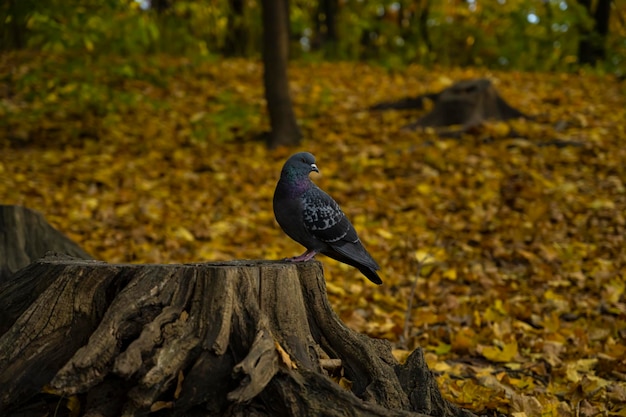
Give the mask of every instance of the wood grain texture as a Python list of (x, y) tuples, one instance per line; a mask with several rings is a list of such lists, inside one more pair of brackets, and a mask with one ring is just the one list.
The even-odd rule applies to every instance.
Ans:
[[(317, 260), (304, 263), (256, 261), (162, 265), (114, 264), (52, 255), (31, 264), (18, 274), (35, 287), (38, 281), (26, 278), (35, 274), (49, 284), (28, 307), (11, 310), (20, 314), (0, 337), (0, 412), (3, 416), (42, 415), (24, 413), (28, 403), (36, 401), (60, 404), (72, 397), (81, 403), (81, 415), (94, 416), (233, 416), (246, 415), (269, 416), (472, 416), (443, 399), (419, 349), (402, 366), (392, 356), (390, 343), (358, 334), (345, 326), (332, 309), (327, 298), (322, 266)], [(333, 362), (333, 373), (341, 372), (352, 384), (351, 392), (344, 389), (329, 377), (321, 363)], [(0, 305), (11, 304), (10, 291), (0, 293)]]

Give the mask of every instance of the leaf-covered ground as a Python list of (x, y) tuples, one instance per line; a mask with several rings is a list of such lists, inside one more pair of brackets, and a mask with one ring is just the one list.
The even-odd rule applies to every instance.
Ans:
[[(398, 357), (421, 345), (446, 397), (471, 410), (535, 416), (626, 416), (626, 85), (608, 76), (492, 72), (479, 69), (429, 69), (414, 67), (394, 72), (355, 63), (293, 63), (289, 73), (295, 105), (306, 139), (299, 149), (315, 153), (322, 175), (313, 179), (339, 201), (382, 268), (383, 287), (374, 286), (353, 269), (322, 257), (334, 308), (353, 329), (394, 342)], [(72, 59), (53, 56), (0, 55), (0, 203), (24, 205), (42, 212), (50, 222), (98, 258), (110, 262), (189, 262), (244, 258), (276, 259), (299, 254), (303, 250), (280, 231), (272, 215), (271, 198), (283, 162), (295, 149), (268, 150), (256, 138), (267, 126), (259, 63), (245, 60), (205, 61), (166, 57)], [(457, 80), (488, 76), (509, 103), (537, 119), (488, 125), (459, 140), (441, 140), (432, 132), (404, 132), (400, 129), (425, 111), (367, 112), (371, 104), (439, 90)], [(407, 333), (403, 331), (409, 305)]]

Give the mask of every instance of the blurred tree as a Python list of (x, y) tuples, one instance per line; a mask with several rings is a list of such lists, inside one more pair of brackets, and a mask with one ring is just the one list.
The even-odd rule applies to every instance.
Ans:
[(247, 28), (244, 19), (244, 10), (245, 0), (228, 0), (229, 11), (227, 17), (227, 30), (225, 36), (224, 46), (222, 50), (225, 56), (244, 56), (247, 50)]
[(263, 47), (262, 52), (264, 68), (264, 79), (265, 93), (270, 120), (271, 130), (268, 140), (268, 146), (273, 147), (281, 145), (297, 145), (303, 136), (297, 124), (289, 91), (287, 70), (289, 42), (289, 13), (288, 0), (262, 0)]
[(432, 51), (432, 44), (431, 44), (428, 32), (428, 23), (430, 6), (430, 2), (427, 0), (424, 4), (420, 9), (419, 16), (419, 27), (421, 35), (428, 52)]
[(27, 29), (26, 24), (29, 16), (34, 6), (34, 0), (9, 0), (0, 4), (0, 21), (2, 22), (0, 36), (0, 50), (5, 50), (22, 49), (26, 46), (27, 36)]
[(314, 20), (315, 32), (312, 44), (312, 49), (324, 49), (332, 56), (336, 54), (336, 50), (338, 39), (337, 27), (338, 9), (339, 7), (338, 0), (319, 0)]
[[(579, 63), (594, 65), (599, 61), (606, 59), (606, 39), (609, 32), (609, 24), (612, 0), (600, 0), (593, 2), (590, 0), (578, 0), (581, 5), (588, 11), (589, 15), (593, 17), (594, 25), (592, 29), (582, 28), (579, 41), (578, 54)], [(593, 4), (595, 2), (595, 9), (592, 8)]]
[(150, 0), (150, 7), (156, 11), (157, 13), (162, 14), (171, 7), (171, 3), (170, 0)]

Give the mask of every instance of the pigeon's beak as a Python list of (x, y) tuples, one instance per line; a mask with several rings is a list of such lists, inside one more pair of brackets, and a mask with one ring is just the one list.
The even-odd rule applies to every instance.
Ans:
[(316, 164), (314, 163), (312, 164), (311, 165), (311, 170), (316, 172), (318, 173), (320, 172)]

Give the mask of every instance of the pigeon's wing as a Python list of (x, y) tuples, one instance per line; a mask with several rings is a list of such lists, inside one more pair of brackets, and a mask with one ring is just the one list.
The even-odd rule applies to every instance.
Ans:
[(316, 187), (304, 195), (303, 204), (303, 219), (306, 229), (317, 239), (325, 243), (334, 251), (338, 253), (339, 257), (351, 259), (354, 263), (344, 262), (351, 264), (360, 264), (376, 270), (380, 268), (362, 245), (353, 226), (335, 201), (327, 194), (317, 187)]
[(308, 192), (303, 195), (303, 222), (305, 227), (314, 237), (323, 242), (330, 244), (336, 243), (343, 239), (358, 239), (352, 226), (336, 202), (327, 194), (315, 186)]

